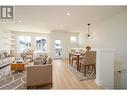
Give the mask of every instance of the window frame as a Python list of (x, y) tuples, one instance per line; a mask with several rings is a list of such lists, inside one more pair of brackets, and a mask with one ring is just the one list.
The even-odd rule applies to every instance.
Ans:
[[(47, 40), (47, 37), (43, 36), (36, 36), (35, 39), (35, 51), (38, 52), (46, 52), (47, 51), (46, 46)], [(36, 44), (37, 38), (44, 39), (46, 40), (46, 41), (43, 48), (43, 49), (42, 49), (42, 47), (40, 48), (43, 50), (41, 50), (37, 50), (37, 42)], [(44, 49), (43, 51), (44, 48), (45, 50)]]
[[(32, 41), (32, 37), (31, 36), (27, 36), (26, 34), (26, 36), (22, 35), (18, 36), (17, 37), (17, 52), (20, 53), (24, 51), (25, 50), (30, 49), (31, 49)], [(29, 49), (27, 45), (26, 47), (24, 44), (24, 50), (22, 50), (20, 49), (22, 48), (20, 42), (20, 41), (23, 37), (24, 39), (24, 43), (30, 43)], [(30, 42), (26, 42), (28, 41), (28, 38), (30, 38)], [(21, 39), (21, 37), (22, 37), (22, 38)], [(22, 41), (23, 43), (23, 40)]]
[(78, 42), (78, 37), (76, 36), (70, 36), (70, 41), (73, 45), (74, 44)]

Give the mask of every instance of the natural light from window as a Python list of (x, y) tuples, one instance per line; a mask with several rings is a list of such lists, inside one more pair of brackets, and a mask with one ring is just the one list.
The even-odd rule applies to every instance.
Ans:
[(71, 36), (70, 39), (71, 43), (77, 43), (77, 37), (75, 36)]
[(45, 45), (46, 47), (46, 37), (36, 37), (35, 41), (36, 39), (36, 52), (45, 52), (46, 50)]
[(17, 50), (18, 52), (22, 52), (27, 49), (31, 49), (31, 37), (29, 36), (18, 36), (17, 46)]

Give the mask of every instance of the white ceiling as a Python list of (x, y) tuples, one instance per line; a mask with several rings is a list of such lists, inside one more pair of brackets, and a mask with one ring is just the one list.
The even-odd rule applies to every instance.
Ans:
[[(3, 24), (11, 30), (16, 31), (33, 32), (46, 32), (46, 33), (50, 32), (54, 30), (65, 30), (71, 32), (76, 32), (87, 31), (87, 23), (91, 23), (94, 26), (99, 23), (106, 19), (119, 13), (123, 11), (127, 11), (127, 7), (123, 6), (16, 6), (15, 9), (15, 23), (5, 24)], [(66, 15), (66, 13), (70, 13), (70, 16)]]

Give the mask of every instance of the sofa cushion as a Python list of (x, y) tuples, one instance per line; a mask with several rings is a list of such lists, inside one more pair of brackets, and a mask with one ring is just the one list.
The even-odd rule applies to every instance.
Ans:
[(33, 60), (40, 60), (41, 58), (42, 57), (37, 57)]
[(4, 53), (2, 52), (0, 52), (0, 59), (5, 58)]
[(34, 60), (34, 65), (39, 65), (40, 61), (41, 60)]
[(8, 57), (9, 61), (12, 62), (16, 59), (13, 57)]
[(0, 67), (3, 63), (2, 59), (1, 58), (0, 61)]
[(40, 55), (41, 58), (45, 57), (46, 59), (48, 56), (48, 54), (46, 53), (44, 53)]
[(41, 65), (46, 64), (46, 57), (42, 57), (44, 58), (41, 58)]
[(3, 61), (4, 64), (9, 63), (11, 61), (7, 58), (4, 58)]
[(21, 53), (21, 57), (25, 57), (27, 55), (24, 53), (25, 52)]
[(5, 57), (8, 57), (9, 56), (8, 52), (3, 52)]
[(46, 54), (45, 52), (44, 57), (47, 58), (48, 56), (47, 52)]
[(34, 66), (34, 62), (31, 62), (26, 65), (28, 66)]
[(26, 50), (26, 54), (28, 55), (32, 55), (33, 53), (33, 51), (31, 50)]
[(0, 59), (2, 59), (2, 54), (0, 52)]
[(37, 57), (33, 60), (34, 64), (34, 65), (38, 65), (51, 64), (52, 62), (52, 58), (47, 56), (49, 55), (47, 53), (43, 53), (43, 54), (38, 57)]

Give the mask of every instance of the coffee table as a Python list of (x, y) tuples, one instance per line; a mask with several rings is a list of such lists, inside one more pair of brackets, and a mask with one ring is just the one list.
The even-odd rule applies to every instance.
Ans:
[(11, 70), (20, 71), (26, 70), (25, 69), (25, 68), (28, 64), (29, 63), (32, 61), (29, 59), (25, 60), (16, 60), (9, 66), (11, 66)]
[(11, 70), (21, 71), (25, 70), (25, 66), (24, 62), (15, 62), (11, 64)]

